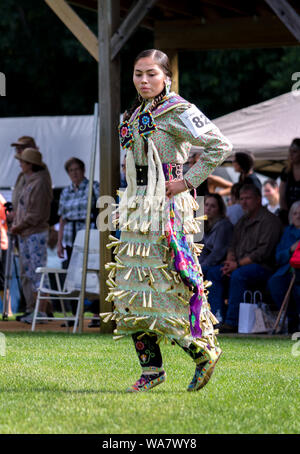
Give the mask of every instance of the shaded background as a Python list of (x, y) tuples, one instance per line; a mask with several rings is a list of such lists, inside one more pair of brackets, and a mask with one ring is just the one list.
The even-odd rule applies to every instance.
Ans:
[[(8, 117), (46, 115), (80, 115), (92, 113), (94, 104), (97, 100), (98, 86), (97, 63), (45, 3), (39, 0), (6, 0), (0, 4), (0, 71), (6, 75), (6, 97), (0, 97), (0, 117)], [(294, 72), (300, 71), (300, 47), (270, 49), (222, 50), (199, 52), (179, 52), (180, 94), (201, 108), (211, 119), (227, 113), (290, 91), (293, 84), (291, 77)], [(137, 53), (144, 49), (153, 47), (153, 34), (147, 29), (138, 29), (121, 52), (121, 103), (122, 111), (130, 105), (135, 95), (135, 91), (132, 84), (132, 64)], [(97, 35), (97, 14), (91, 11), (73, 7), (91, 29)]]

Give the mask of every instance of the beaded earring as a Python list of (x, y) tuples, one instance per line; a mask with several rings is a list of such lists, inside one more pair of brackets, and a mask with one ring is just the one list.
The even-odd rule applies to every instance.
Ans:
[(165, 88), (166, 94), (167, 96), (170, 92), (172, 82), (170, 78), (168, 76), (167, 79), (165, 81)]

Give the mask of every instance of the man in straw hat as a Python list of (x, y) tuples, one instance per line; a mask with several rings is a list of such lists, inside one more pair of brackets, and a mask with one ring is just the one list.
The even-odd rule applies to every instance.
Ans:
[[(35, 141), (33, 137), (29, 136), (21, 136), (17, 141), (12, 143), (11, 146), (15, 148), (16, 153), (15, 157), (20, 156), (23, 150), (27, 148), (34, 148), (38, 150), (39, 149), (37, 146)], [(20, 193), (25, 183), (25, 177), (23, 173), (24, 172), (20, 172), (15, 183), (13, 190), (12, 197), (12, 201), (13, 209), (16, 210)]]
[(15, 158), (20, 161), (21, 172), (24, 182), (19, 192), (17, 202), (17, 206), (14, 206), (15, 213), (13, 219), (11, 233), (18, 236), (21, 277), (22, 286), (26, 301), (26, 315), (20, 320), (26, 322), (31, 322), (36, 298), (36, 292), (39, 282), (39, 277), (35, 274), (35, 269), (40, 266), (46, 266), (47, 258), (48, 221), (50, 214), (52, 195), (51, 178), (45, 164), (42, 160), (42, 156), (37, 148), (25, 148), (24, 150), (16, 154)]

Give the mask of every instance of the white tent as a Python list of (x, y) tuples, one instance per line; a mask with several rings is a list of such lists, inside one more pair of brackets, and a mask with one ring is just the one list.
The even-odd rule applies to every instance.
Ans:
[[(64, 187), (71, 183), (64, 169), (64, 164), (69, 157), (77, 157), (85, 163), (86, 167), (86, 176), (89, 177), (89, 169), (91, 153), (93, 130), (93, 115), (87, 115), (85, 116), (60, 116), (30, 117), (0, 118), (0, 138), (1, 142), (0, 149), (0, 188), (9, 188), (13, 186), (20, 171), (19, 163), (14, 157), (14, 148), (9, 145), (14, 142), (21, 136), (26, 135), (34, 137), (37, 144), (43, 157), (43, 161), (47, 164), (51, 175), (54, 187)], [(95, 171), (95, 180), (99, 180), (99, 152), (97, 152), (96, 166)]]
[(287, 159), (289, 146), (292, 140), (296, 137), (300, 137), (300, 91), (292, 91), (274, 98), (246, 108), (241, 109), (213, 120), (214, 123), (219, 127), (223, 134), (231, 140), (234, 152), (240, 151), (253, 153), (256, 160), (283, 160)]

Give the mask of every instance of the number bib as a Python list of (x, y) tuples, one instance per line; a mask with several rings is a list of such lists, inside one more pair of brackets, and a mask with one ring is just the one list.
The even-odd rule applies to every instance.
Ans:
[(194, 104), (192, 106), (179, 116), (179, 117), (185, 125), (191, 132), (196, 139), (201, 135), (216, 127)]

